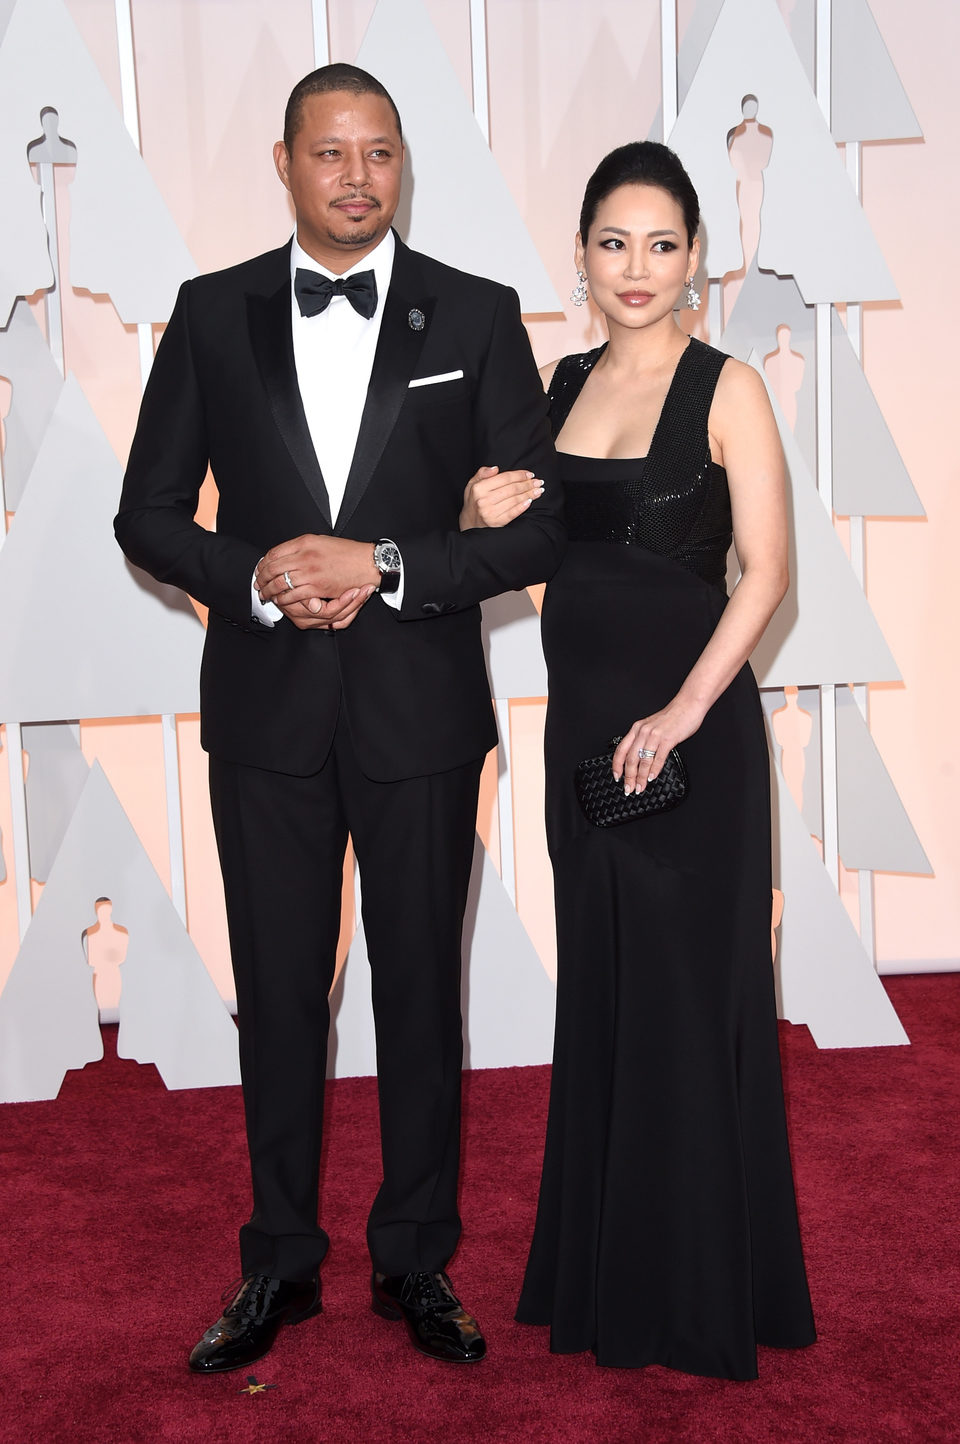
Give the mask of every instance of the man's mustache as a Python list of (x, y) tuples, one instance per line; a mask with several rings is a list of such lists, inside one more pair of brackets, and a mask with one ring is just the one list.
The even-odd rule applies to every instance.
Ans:
[(330, 203), (331, 207), (336, 206), (343, 202), (353, 203), (362, 201), (378, 209), (383, 208), (380, 202), (376, 197), (358, 192), (344, 195), (336, 198)]

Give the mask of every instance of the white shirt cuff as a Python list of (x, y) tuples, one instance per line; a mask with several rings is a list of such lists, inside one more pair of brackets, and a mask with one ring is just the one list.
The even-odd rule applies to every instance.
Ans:
[(260, 597), (255, 584), (256, 570), (251, 580), (251, 618), (270, 628), (274, 626), (277, 621), (283, 619), (283, 612), (271, 601), (264, 602)]

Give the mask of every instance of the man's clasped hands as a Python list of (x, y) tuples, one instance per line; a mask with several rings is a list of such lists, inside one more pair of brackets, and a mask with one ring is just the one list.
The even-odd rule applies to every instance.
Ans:
[[(269, 549), (256, 567), (255, 584), (262, 602), (273, 602), (298, 629), (342, 630), (348, 627), (379, 586), (380, 574), (373, 560), (373, 543), (326, 535), (304, 534)], [(459, 521), (460, 531), (487, 526), (501, 526), (520, 515), (542, 491), (542, 482), (527, 471), (500, 472), (496, 466), (481, 467), (466, 485)]]

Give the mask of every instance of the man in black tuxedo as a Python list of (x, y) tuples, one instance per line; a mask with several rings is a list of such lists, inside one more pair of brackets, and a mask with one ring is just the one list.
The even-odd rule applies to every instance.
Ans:
[[(438, 1358), (474, 1362), (486, 1351), (477, 1322), (460, 1304), (444, 1271), (460, 1234), (457, 1200), (461, 1073), (460, 948), (482, 759), (497, 740), (479, 632), (481, 600), (549, 577), (562, 554), (563, 532), (545, 404), (514, 292), (409, 251), (390, 229), (400, 190), (403, 149), (397, 108), (377, 80), (352, 66), (334, 65), (309, 74), (292, 92), (274, 161), (297, 212), (293, 242), (231, 269), (185, 282), (155, 359), (129, 460), (115, 532), (128, 558), (157, 578), (180, 586), (210, 608), (201, 680), (202, 740), (210, 755), (211, 797), (225, 887), (237, 1000), (254, 1212), (240, 1234), (243, 1286), (191, 1353), (190, 1367), (205, 1374), (245, 1365), (268, 1351), (279, 1328), (320, 1311), (319, 1267), (329, 1243), (317, 1220), (322, 1101), (345, 843), (350, 832), (359, 861), (377, 1037), (383, 1180), (369, 1216), (373, 1309), (405, 1323), (417, 1348)], [(528, 503), (511, 525), (485, 528), (464, 497), (464, 483), (482, 464), (521, 469), (505, 493)], [(216, 533), (200, 528), (193, 515), (209, 463), (220, 493)]]

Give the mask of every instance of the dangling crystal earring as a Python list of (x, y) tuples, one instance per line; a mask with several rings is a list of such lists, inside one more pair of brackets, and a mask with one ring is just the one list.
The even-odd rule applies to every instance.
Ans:
[(570, 299), (575, 306), (579, 308), (583, 305), (587, 298), (588, 293), (587, 290), (585, 273), (582, 270), (577, 272), (578, 280), (571, 293)]
[(696, 311), (700, 308), (701, 298), (693, 283), (693, 277), (690, 277), (686, 284), (687, 292), (686, 296), (687, 306), (692, 310)]

